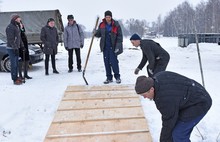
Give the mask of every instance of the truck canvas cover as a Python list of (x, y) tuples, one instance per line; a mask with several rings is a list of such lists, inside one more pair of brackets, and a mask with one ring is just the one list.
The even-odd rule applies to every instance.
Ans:
[(42, 27), (43, 27), (47, 24), (47, 20), (50, 18), (54, 18), (55, 22), (55, 27), (57, 28), (59, 36), (59, 42), (62, 42), (63, 40), (63, 33), (64, 29), (61, 15), (59, 11), (60, 10), (45, 10), (41, 11), (23, 11), (5, 12), (0, 12), (0, 38), (5, 41), (6, 41), (6, 35), (5, 30), (7, 26), (10, 22), (11, 20), (11, 16), (14, 14), (18, 14), (21, 18), (26, 30), (26, 34), (28, 39), (29, 44), (42, 44), (42, 42), (40, 39), (40, 34)]

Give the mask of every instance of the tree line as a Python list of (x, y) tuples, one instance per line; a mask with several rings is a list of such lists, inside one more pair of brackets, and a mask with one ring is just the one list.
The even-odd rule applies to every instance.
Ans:
[(155, 32), (164, 36), (170, 37), (177, 36), (180, 34), (190, 33), (194, 33), (196, 29), (197, 33), (219, 33), (220, 31), (220, 0), (208, 0), (207, 2), (201, 1), (197, 6), (193, 7), (190, 3), (186, 1), (182, 3), (168, 13), (163, 19), (161, 15), (158, 16), (157, 20), (151, 23), (147, 22), (146, 20), (130, 19), (126, 21), (120, 20), (119, 21), (122, 27), (123, 33), (125, 36), (129, 36), (133, 33), (137, 33), (141, 36), (144, 36), (146, 33), (151, 32)]

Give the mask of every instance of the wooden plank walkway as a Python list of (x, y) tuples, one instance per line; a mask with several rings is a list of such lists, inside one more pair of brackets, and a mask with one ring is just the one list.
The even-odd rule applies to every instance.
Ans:
[(66, 90), (63, 98), (60, 104), (53, 120), (45, 138), (44, 142), (152, 142), (152, 140), (140, 101), (139, 96), (135, 94), (133, 86), (127, 85), (120, 85), (114, 86), (106, 85), (104, 86), (68, 86)]

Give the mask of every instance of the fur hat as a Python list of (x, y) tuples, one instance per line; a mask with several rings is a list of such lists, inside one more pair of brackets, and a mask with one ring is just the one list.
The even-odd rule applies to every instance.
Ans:
[(130, 39), (131, 40), (141, 40), (140, 36), (139, 35), (135, 33), (135, 34), (132, 35)]
[(19, 18), (21, 17), (17, 14), (12, 14), (11, 17), (12, 20), (17, 20), (15, 19)]
[(146, 92), (150, 90), (150, 88), (154, 86), (154, 80), (152, 78), (144, 76), (139, 76), (136, 81), (135, 88), (135, 90), (137, 94), (141, 94)]
[(112, 12), (108, 10), (109, 11), (106, 11), (104, 15), (105, 17), (108, 16), (112, 17)]

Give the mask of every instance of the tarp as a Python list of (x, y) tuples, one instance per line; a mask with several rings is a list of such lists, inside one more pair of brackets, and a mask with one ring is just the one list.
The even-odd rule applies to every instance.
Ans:
[(46, 25), (49, 18), (54, 18), (55, 20), (55, 25), (58, 31), (59, 37), (59, 41), (62, 42), (63, 37), (63, 33), (64, 29), (61, 15), (59, 11), (60, 10), (44, 10), (42, 11), (22, 11), (4, 12), (0, 12), (0, 38), (5, 41), (6, 37), (5, 29), (10, 22), (11, 20), (11, 16), (14, 14), (18, 14), (21, 18), (26, 30), (26, 33), (28, 38), (28, 42), (31, 44), (40, 44), (42, 43), (40, 39), (40, 34), (42, 27)]

